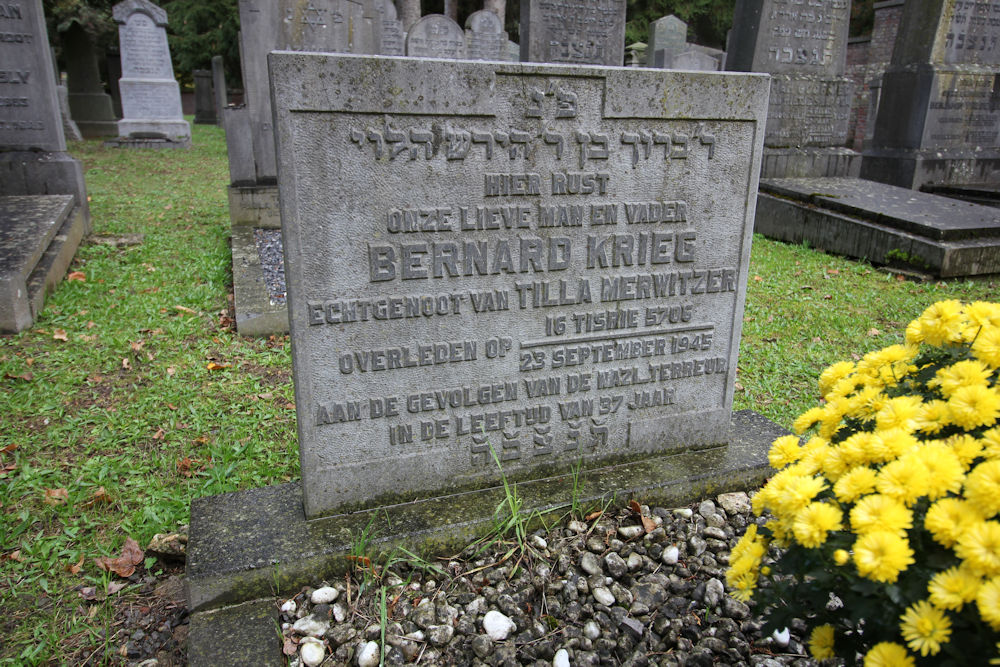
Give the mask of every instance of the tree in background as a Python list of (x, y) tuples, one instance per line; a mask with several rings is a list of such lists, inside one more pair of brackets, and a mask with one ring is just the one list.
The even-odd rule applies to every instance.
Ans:
[(853, 0), (851, 7), (850, 34), (851, 38), (870, 34), (872, 30), (874, 21), (874, 0)]
[(43, 0), (43, 8), (46, 16), (50, 41), (57, 50), (61, 48), (59, 36), (75, 24), (79, 24), (91, 37), (100, 50), (104, 50), (112, 43), (117, 45), (117, 31), (111, 15), (111, 8), (118, 0)]
[(175, 74), (183, 85), (192, 84), (192, 69), (209, 69), (213, 55), (219, 55), (223, 57), (229, 87), (238, 87), (241, 80), (238, 37), (239, 27), (238, 0), (163, 0), (160, 4), (168, 14), (169, 20), (167, 32)]

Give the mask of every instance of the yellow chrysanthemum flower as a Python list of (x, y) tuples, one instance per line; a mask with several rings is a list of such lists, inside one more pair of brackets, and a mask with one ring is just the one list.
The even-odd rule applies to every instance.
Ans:
[(1000, 328), (1000, 303), (987, 302), (983, 301), (976, 301), (965, 306), (964, 311), (965, 315), (969, 321), (971, 326), (978, 329)]
[(900, 630), (909, 647), (923, 656), (934, 655), (940, 652), (941, 644), (949, 641), (951, 634), (951, 622), (946, 614), (928, 602), (922, 600), (910, 606), (901, 617)]
[(863, 667), (914, 667), (915, 663), (913, 657), (908, 654), (903, 646), (893, 642), (880, 642), (870, 649), (864, 658)]
[(901, 572), (914, 562), (914, 553), (910, 547), (908, 541), (897, 533), (884, 530), (877, 530), (861, 535), (854, 544), (853, 555), (854, 562), (860, 575), (873, 580), (886, 583), (894, 583)]
[(829, 393), (838, 382), (847, 377), (855, 371), (855, 364), (850, 361), (842, 361), (833, 364), (827, 368), (820, 374), (818, 382), (820, 395), (825, 396)]
[(983, 517), (988, 518), (1000, 513), (1000, 461), (995, 460), (982, 463), (976, 466), (968, 475), (965, 481), (965, 498), (974, 505)]
[(792, 431), (797, 434), (803, 434), (814, 426), (827, 414), (823, 407), (813, 407), (808, 410), (795, 419), (792, 425)]
[(983, 454), (983, 443), (976, 438), (968, 434), (958, 434), (948, 438), (945, 442), (955, 452), (966, 471), (970, 468), (974, 460)]
[(752, 597), (758, 581), (758, 577), (756, 573), (752, 571), (744, 571), (735, 576), (731, 579), (726, 578), (732, 591), (732, 596), (736, 599), (745, 602), (749, 601)]
[(934, 540), (946, 547), (952, 547), (971, 523), (982, 521), (984, 517), (980, 515), (974, 506), (966, 501), (958, 498), (942, 498), (931, 505), (926, 514), (924, 521), (924, 526), (931, 534)]
[(929, 599), (938, 608), (960, 611), (966, 603), (972, 602), (976, 599), (982, 580), (966, 568), (956, 566), (934, 575), (928, 584)]
[(823, 478), (817, 476), (789, 475), (781, 480), (781, 483), (776, 491), (773, 509), (776, 514), (782, 515), (793, 516), (807, 505), (822, 491), (828, 487)]
[(883, 446), (892, 453), (890, 458), (897, 458), (909, 451), (915, 448), (921, 443), (918, 439), (911, 434), (899, 429), (889, 429), (891, 430), (881, 431), (878, 435), (881, 440)]
[(866, 386), (845, 401), (847, 401), (844, 412), (855, 418), (865, 421), (872, 419), (884, 406), (889, 397), (878, 386)]
[(931, 501), (943, 497), (949, 493), (959, 493), (965, 478), (965, 471), (964, 467), (952, 448), (940, 442), (921, 444), (909, 454), (916, 457), (923, 465), (928, 472), (926, 495)]
[(930, 387), (937, 387), (945, 398), (949, 398), (954, 392), (963, 387), (976, 386), (987, 386), (989, 377), (992, 373), (991, 369), (980, 361), (965, 359), (957, 362), (951, 366), (939, 369), (933, 378), (926, 384)]
[(885, 465), (878, 474), (876, 485), (877, 490), (884, 495), (894, 498), (908, 506), (914, 504), (916, 500), (926, 494), (929, 487), (929, 477), (927, 469), (917, 457), (908, 454)]
[(958, 538), (954, 548), (956, 555), (963, 560), (972, 572), (981, 576), (992, 577), (1000, 575), (1000, 523), (993, 521), (972, 521)]
[(948, 402), (952, 423), (966, 430), (970, 430), (983, 426), (990, 426), (995, 423), (1000, 415), (1000, 392), (984, 385), (971, 385), (956, 389), (951, 395)]
[(799, 438), (794, 435), (787, 435), (778, 438), (773, 442), (768, 454), (769, 462), (772, 468), (780, 470), (788, 465), (797, 461), (802, 456), (802, 450), (799, 444)]
[(874, 469), (864, 466), (858, 466), (838, 479), (833, 488), (834, 493), (840, 502), (849, 503), (853, 502), (862, 496), (874, 492), (878, 474)]
[(852, 529), (859, 535), (874, 531), (889, 531), (901, 535), (905, 535), (907, 529), (912, 527), (912, 512), (899, 501), (891, 497), (879, 494), (872, 494), (864, 497), (856, 503), (849, 513)]
[(992, 578), (984, 583), (980, 588), (976, 598), (977, 605), (981, 617), (996, 631), (1000, 631), (1000, 578)]
[(989, 459), (1000, 459), (1000, 427), (996, 427), (983, 433), (981, 440), (984, 448), (983, 455)]
[(834, 561), (837, 566), (841, 566), (845, 565), (849, 562), (850, 558), (850, 553), (843, 549), (838, 549), (834, 551), (833, 556)]
[(825, 624), (814, 627), (810, 634), (809, 643), (810, 653), (815, 660), (820, 661), (835, 657), (834, 648), (834, 640), (835, 638), (833, 625), (828, 624)]
[(941, 346), (951, 342), (957, 342), (961, 340), (967, 319), (963, 315), (961, 303), (956, 300), (946, 300), (935, 303), (928, 307), (918, 319), (923, 342), (936, 346)]
[(797, 464), (803, 474), (813, 475), (821, 471), (823, 462), (830, 450), (829, 441), (817, 436), (814, 436), (808, 440), (802, 449), (802, 456)]
[(1000, 368), (1000, 327), (993, 327), (993, 328), (981, 330), (971, 346), (971, 351), (976, 358), (985, 364), (993, 368)]
[(950, 414), (947, 402), (939, 399), (923, 402), (921, 414), (917, 419), (918, 423), (917, 430), (921, 432), (933, 435), (939, 433), (943, 427), (950, 424)]
[(801, 545), (807, 548), (817, 548), (826, 542), (829, 531), (839, 530), (843, 527), (842, 522), (843, 514), (841, 510), (833, 504), (822, 502), (812, 502), (797, 514), (793, 522), (792, 527), (795, 538)]
[(850, 468), (859, 465), (864, 465), (875, 462), (870, 456), (871, 451), (881, 451), (885, 449), (878, 436), (872, 433), (862, 431), (853, 434), (837, 445), (841, 451), (845, 464)]
[(922, 399), (918, 396), (901, 396), (887, 400), (884, 406), (876, 415), (876, 424), (879, 429), (900, 428), (911, 433), (917, 429), (922, 411)]
[(907, 326), (905, 330), (905, 340), (908, 345), (917, 345), (925, 340), (924, 339), (921, 322), (918, 320), (912, 320)]

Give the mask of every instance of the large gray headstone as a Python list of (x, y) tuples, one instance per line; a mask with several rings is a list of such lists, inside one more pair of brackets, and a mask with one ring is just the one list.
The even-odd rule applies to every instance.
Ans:
[(412, 57), (458, 59), (465, 58), (466, 49), (464, 32), (456, 22), (447, 16), (438, 14), (432, 14), (421, 17), (409, 30), (406, 37), (406, 55)]
[(595, 0), (583, 3), (554, 2), (550, 0), (522, 0), (521, 5), (520, 32), (521, 62), (568, 63), (621, 66), (624, 60), (626, 0)]
[(119, 84), (122, 98), (123, 118), (118, 124), (119, 136), (127, 138), (161, 138), (172, 142), (185, 143), (190, 142), (190, 127), (183, 117), (178, 83), (174, 77), (166, 33), (167, 15), (163, 9), (147, 0), (128, 0), (113, 6), (113, 17), (119, 28), (122, 74)]
[(1000, 0), (909, 0), (904, 6), (891, 63), (883, 78), (871, 150), (866, 152), (862, 174), (867, 178), (905, 187), (928, 185), (991, 184), (1000, 188), (1000, 107), (996, 82), (1000, 72)]
[(653, 58), (647, 57), (647, 63), (653, 64), (656, 58), (660, 58), (657, 53), (663, 51), (662, 60), (665, 64), (656, 64), (655, 67), (670, 67), (674, 57), (678, 54), (686, 50), (687, 36), (687, 24), (676, 16), (670, 15), (652, 22), (649, 27), (649, 34), (647, 44), (647, 54), (653, 54)]
[(508, 36), (499, 17), (492, 11), (484, 9), (473, 13), (467, 19), (465, 24), (466, 34), (466, 58), (472, 60), (504, 60)]
[(278, 143), (280, 193), (302, 473), (307, 516), (498, 481), (491, 446), (512, 478), (569, 470), (581, 457), (587, 465), (725, 440), (731, 412), (768, 87), (766, 77), (601, 68), (274, 53), (270, 56)]

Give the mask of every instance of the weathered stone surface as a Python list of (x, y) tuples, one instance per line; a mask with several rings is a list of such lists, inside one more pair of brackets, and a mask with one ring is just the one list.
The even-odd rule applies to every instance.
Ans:
[(212, 86), (215, 108), (216, 120), (219, 125), (223, 125), (223, 114), (228, 104), (228, 95), (223, 58), (217, 55), (212, 57), (211, 64)]
[(194, 123), (199, 124), (217, 124), (216, 109), (216, 101), (213, 93), (212, 70), (194, 70), (193, 75), (195, 90), (195, 114)]
[(413, 57), (459, 59), (466, 57), (465, 35), (461, 27), (453, 20), (445, 15), (435, 14), (430, 14), (424, 16), (409, 29), (406, 36), (406, 52), (408, 56)]
[(521, 4), (520, 32), (521, 62), (593, 64), (599, 65), (622, 66), (624, 59), (624, 44), (626, 4), (625, 0), (598, 0), (584, 3), (567, 0), (524, 0)]
[[(729, 424), (749, 243), (755, 177), (766, 84), (765, 77), (580, 68), (329, 57), (287, 54), (272, 55), (281, 163), (280, 194), (307, 515), (318, 516), (345, 505), (388, 502), (444, 488), (473, 487), (499, 478), (490, 450), (493, 446), (507, 474), (528, 477), (544, 469), (565, 470), (582, 455), (586, 463), (723, 441)], [(686, 95), (663, 99), (662, 90), (684, 90)]]
[(717, 71), (719, 68), (719, 61), (714, 57), (702, 51), (691, 49), (675, 55), (669, 66), (670, 69), (704, 71)]
[[(653, 59), (660, 57), (663, 64), (656, 64), (656, 67), (663, 67), (670, 68), (676, 55), (686, 50), (687, 34), (687, 24), (676, 16), (670, 15), (656, 20), (650, 24), (647, 45), (647, 54), (653, 54)], [(662, 56), (656, 55), (662, 51)]]
[(272, 601), (260, 599), (191, 616), (187, 650), (188, 660), (191, 667), (218, 667), (222, 665), (253, 665), (263, 667), (279, 667), (286, 664), (279, 642), (274, 639), (279, 617), (278, 611)]
[(473, 60), (504, 60), (503, 56), (508, 40), (508, 35), (503, 29), (503, 25), (499, 18), (494, 12), (485, 9), (472, 13), (465, 22), (466, 58)]
[(381, 22), (380, 51), (381, 55), (395, 55), (400, 56), (405, 55), (405, 33), (402, 22), (398, 20), (395, 6), (392, 0), (376, 0), (376, 9), (379, 13)]
[(179, 87), (174, 77), (165, 28), (167, 21), (166, 11), (147, 0), (127, 0), (114, 6), (112, 15), (118, 24), (123, 75), (119, 82), (124, 116), (118, 123), (118, 133), (121, 138), (158, 139), (185, 145), (190, 143), (190, 126), (183, 118)]
[(913, 271), (946, 277), (983, 274), (1000, 272), (1000, 213), (997, 209), (874, 182), (856, 179), (775, 179), (762, 181), (757, 213), (756, 230), (770, 237), (797, 243), (807, 241), (816, 247), (853, 257), (865, 258), (877, 264), (889, 264)]

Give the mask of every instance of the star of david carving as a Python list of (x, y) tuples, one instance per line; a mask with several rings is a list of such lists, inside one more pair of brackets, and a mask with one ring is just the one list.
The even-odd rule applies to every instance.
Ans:
[(303, 22), (314, 28), (326, 26), (324, 15), (328, 10), (315, 7), (311, 1), (303, 12)]

